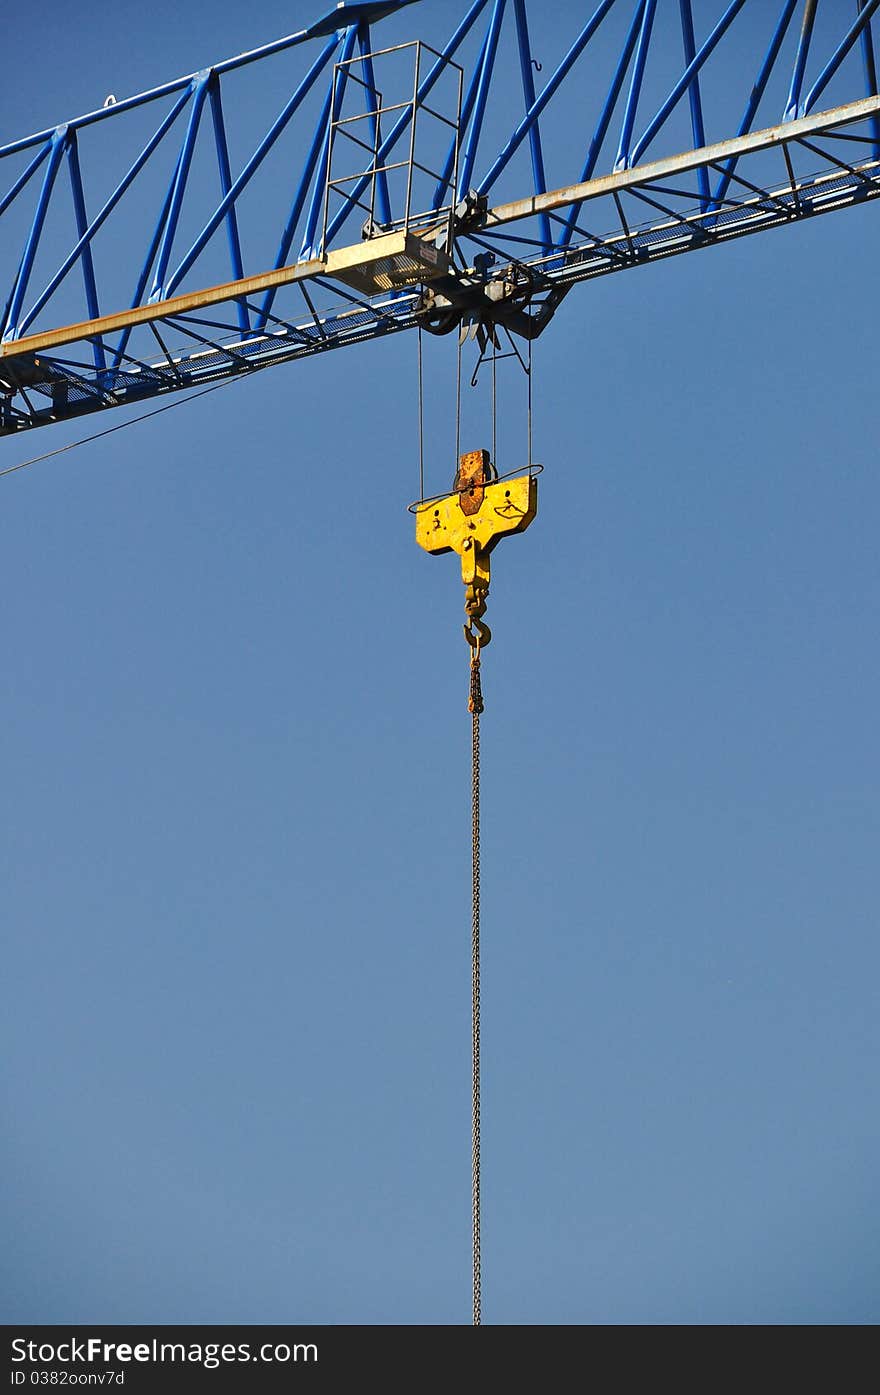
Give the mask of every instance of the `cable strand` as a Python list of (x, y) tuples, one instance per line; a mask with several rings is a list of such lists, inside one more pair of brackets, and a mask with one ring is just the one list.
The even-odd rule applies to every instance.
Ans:
[(425, 489), (424, 484), (424, 414), (422, 329), (420, 324), (417, 331), (418, 399), (418, 446), (419, 468), (419, 501), (424, 500)]
[(32, 465), (40, 463), (80, 446), (90, 443), (150, 418), (184, 405), (201, 397), (237, 382), (240, 378), (224, 380), (184, 397), (107, 428), (38, 456), (0, 470), (0, 478), (25, 469)]

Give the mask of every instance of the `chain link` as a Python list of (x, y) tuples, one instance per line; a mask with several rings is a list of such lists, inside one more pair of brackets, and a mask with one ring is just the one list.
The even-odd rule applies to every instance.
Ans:
[(481, 688), (480, 671), (479, 648), (477, 647), (475, 655), (470, 664), (470, 684), (468, 710), (472, 713), (478, 715), (484, 710)]
[(480, 715), (483, 710), (480, 676), (479, 649), (470, 663), (470, 693), (468, 707), (472, 714), (472, 1065), (472, 1162), (473, 1234), (473, 1325), (481, 1325), (480, 1182)]

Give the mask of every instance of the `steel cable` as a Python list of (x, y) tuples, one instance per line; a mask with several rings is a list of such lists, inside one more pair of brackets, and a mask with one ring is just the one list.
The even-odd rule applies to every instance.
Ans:
[(76, 448), (120, 431), (140, 422), (182, 406), (203, 396), (240, 381), (242, 378), (224, 379), (189, 395), (126, 420), (113, 426), (66, 444), (53, 450), (0, 470), (0, 478), (25, 469)]

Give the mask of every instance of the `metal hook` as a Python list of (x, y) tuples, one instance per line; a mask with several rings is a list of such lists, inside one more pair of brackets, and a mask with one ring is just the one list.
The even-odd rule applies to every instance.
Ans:
[(472, 614), (463, 628), (465, 637), (469, 645), (479, 653), (479, 650), (489, 644), (491, 640), (491, 629), (483, 620)]

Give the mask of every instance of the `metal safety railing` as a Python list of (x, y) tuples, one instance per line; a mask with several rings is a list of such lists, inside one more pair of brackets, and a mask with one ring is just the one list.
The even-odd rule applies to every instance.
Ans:
[[(445, 228), (445, 239), (439, 244), (448, 254), (452, 249), (452, 221), (450, 215), (456, 197), (461, 130), (463, 71), (461, 66), (420, 40), (346, 58), (334, 65), (332, 118), (329, 127), (321, 250), (325, 251), (340, 227), (357, 209), (366, 215), (361, 234), (366, 238), (385, 233)], [(386, 100), (376, 83), (376, 68), (394, 69), (397, 100)], [(426, 99), (441, 78), (446, 77), (447, 112)], [(423, 179), (431, 181), (435, 196), (419, 207), (415, 195)], [(407, 126), (409, 139), (405, 154), (394, 160), (390, 155)], [(364, 110), (349, 111), (345, 95), (351, 95), (351, 83), (358, 92)], [(361, 152), (359, 166), (353, 170), (340, 162), (347, 151)], [(403, 92), (401, 77), (409, 67), (412, 81)], [(444, 202), (435, 200), (438, 187), (447, 195)], [(442, 168), (435, 168), (428, 160), (436, 161)], [(445, 134), (445, 153), (440, 138)]]

